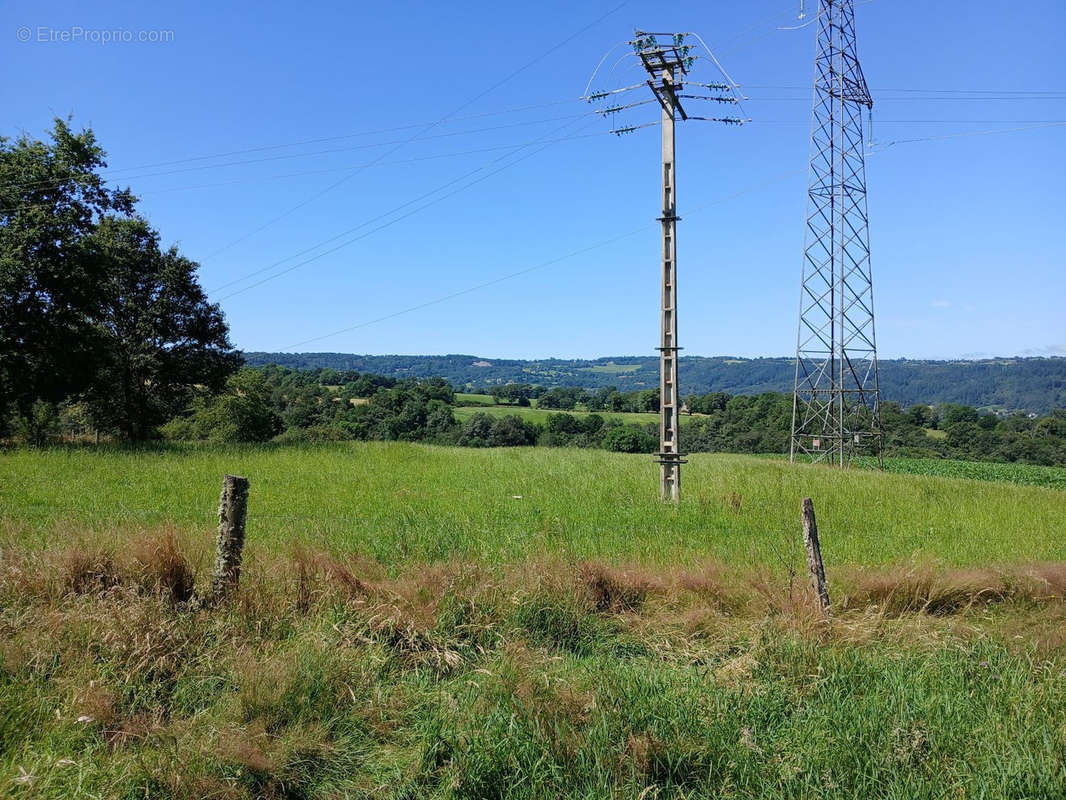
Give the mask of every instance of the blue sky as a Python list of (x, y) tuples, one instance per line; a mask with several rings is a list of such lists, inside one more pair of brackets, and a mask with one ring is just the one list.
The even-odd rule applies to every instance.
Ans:
[[(799, 0), (736, 3), (619, 1), (310, 3), (97, 3), (15, 0), (3, 12), (9, 80), (3, 83), (4, 135), (41, 135), (56, 114), (93, 128), (109, 155), (110, 179), (141, 196), (140, 209), (170, 243), (201, 264), (201, 281), (225, 312), (241, 349), (406, 353), (472, 353), (493, 357), (583, 357), (652, 353), (658, 338), (659, 131), (653, 127), (619, 138), (578, 99), (603, 53), (641, 28), (700, 32), (747, 95), (748, 126), (687, 123), (678, 132), (680, 342), (691, 355), (789, 356), (794, 352), (805, 206), (814, 25), (796, 30)], [(881, 358), (1066, 354), (1066, 227), (1063, 223), (1066, 131), (1066, 114), (1065, 3), (1034, 0), (1020, 13), (1001, 3), (869, 0), (856, 5), (859, 54), (874, 97), (875, 152), (867, 161), (878, 341)], [(638, 83), (640, 72), (611, 54), (593, 89)], [(635, 124), (657, 119), (653, 108), (642, 106), (625, 119)], [(717, 79), (705, 60), (694, 71), (699, 80)]]

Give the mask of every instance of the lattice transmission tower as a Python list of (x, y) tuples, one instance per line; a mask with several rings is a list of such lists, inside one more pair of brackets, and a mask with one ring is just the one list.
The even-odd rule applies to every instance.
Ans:
[[(733, 81), (708, 83), (689, 80), (688, 75), (698, 57), (686, 41), (690, 36), (704, 43), (695, 33), (651, 33), (638, 30), (627, 44), (650, 78), (642, 83), (611, 90), (586, 93), (588, 102), (598, 101), (640, 88), (650, 88), (654, 99), (604, 107), (599, 112), (610, 118), (623, 111), (648, 104), (661, 106), (660, 121), (619, 127), (613, 130), (619, 135), (633, 132), (641, 128), (660, 125), (662, 137), (662, 215), (658, 218), (662, 227), (661, 269), (660, 338), (660, 447), (656, 457), (660, 465), (660, 487), (662, 499), (677, 503), (680, 497), (681, 465), (686, 462), (680, 444), (680, 407), (677, 318), (677, 252), (676, 157), (675, 118), (741, 125), (745, 120), (735, 117), (706, 117), (689, 115), (681, 101), (705, 101), (739, 105), (739, 93)], [(707, 48), (707, 54), (728, 81), (728, 77)]]
[(874, 106), (856, 52), (853, 0), (820, 0), (812, 114), (812, 133), (808, 201), (797, 344), (793, 416), (790, 456), (793, 461), (800, 458), (847, 466), (858, 456), (872, 456), (881, 465), (882, 440), (864, 156), (863, 111)]

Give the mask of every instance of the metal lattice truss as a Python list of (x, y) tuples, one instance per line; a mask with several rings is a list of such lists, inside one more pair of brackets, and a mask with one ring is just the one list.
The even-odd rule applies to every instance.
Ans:
[(858, 455), (875, 456), (880, 464), (882, 444), (864, 157), (862, 110), (873, 105), (856, 53), (853, 0), (821, 0), (812, 120), (812, 146), (809, 173), (809, 192), (799, 318), (791, 448), (791, 456), (846, 466)]

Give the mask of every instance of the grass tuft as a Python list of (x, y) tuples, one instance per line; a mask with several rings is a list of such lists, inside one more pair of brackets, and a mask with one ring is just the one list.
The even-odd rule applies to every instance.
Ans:
[(137, 576), (143, 588), (150, 591), (160, 592), (176, 602), (185, 603), (193, 597), (196, 574), (179, 545), (177, 534), (173, 528), (168, 527), (157, 535), (147, 535), (135, 541), (132, 548), (132, 556)]

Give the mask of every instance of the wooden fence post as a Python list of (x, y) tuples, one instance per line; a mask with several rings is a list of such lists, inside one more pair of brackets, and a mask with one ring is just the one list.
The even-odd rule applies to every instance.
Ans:
[(242, 553), (245, 537), (245, 527), (249, 486), (249, 480), (244, 477), (225, 475), (223, 482), (219, 510), (219, 523), (217, 539), (216, 561), (212, 584), (214, 602), (219, 602), (236, 589), (239, 583)]
[(808, 565), (812, 587), (817, 597), (821, 611), (826, 618), (830, 613), (830, 602), (821, 552), (813, 501), (809, 498), (805, 498), (802, 502), (802, 521), (804, 537), (808, 560)]

